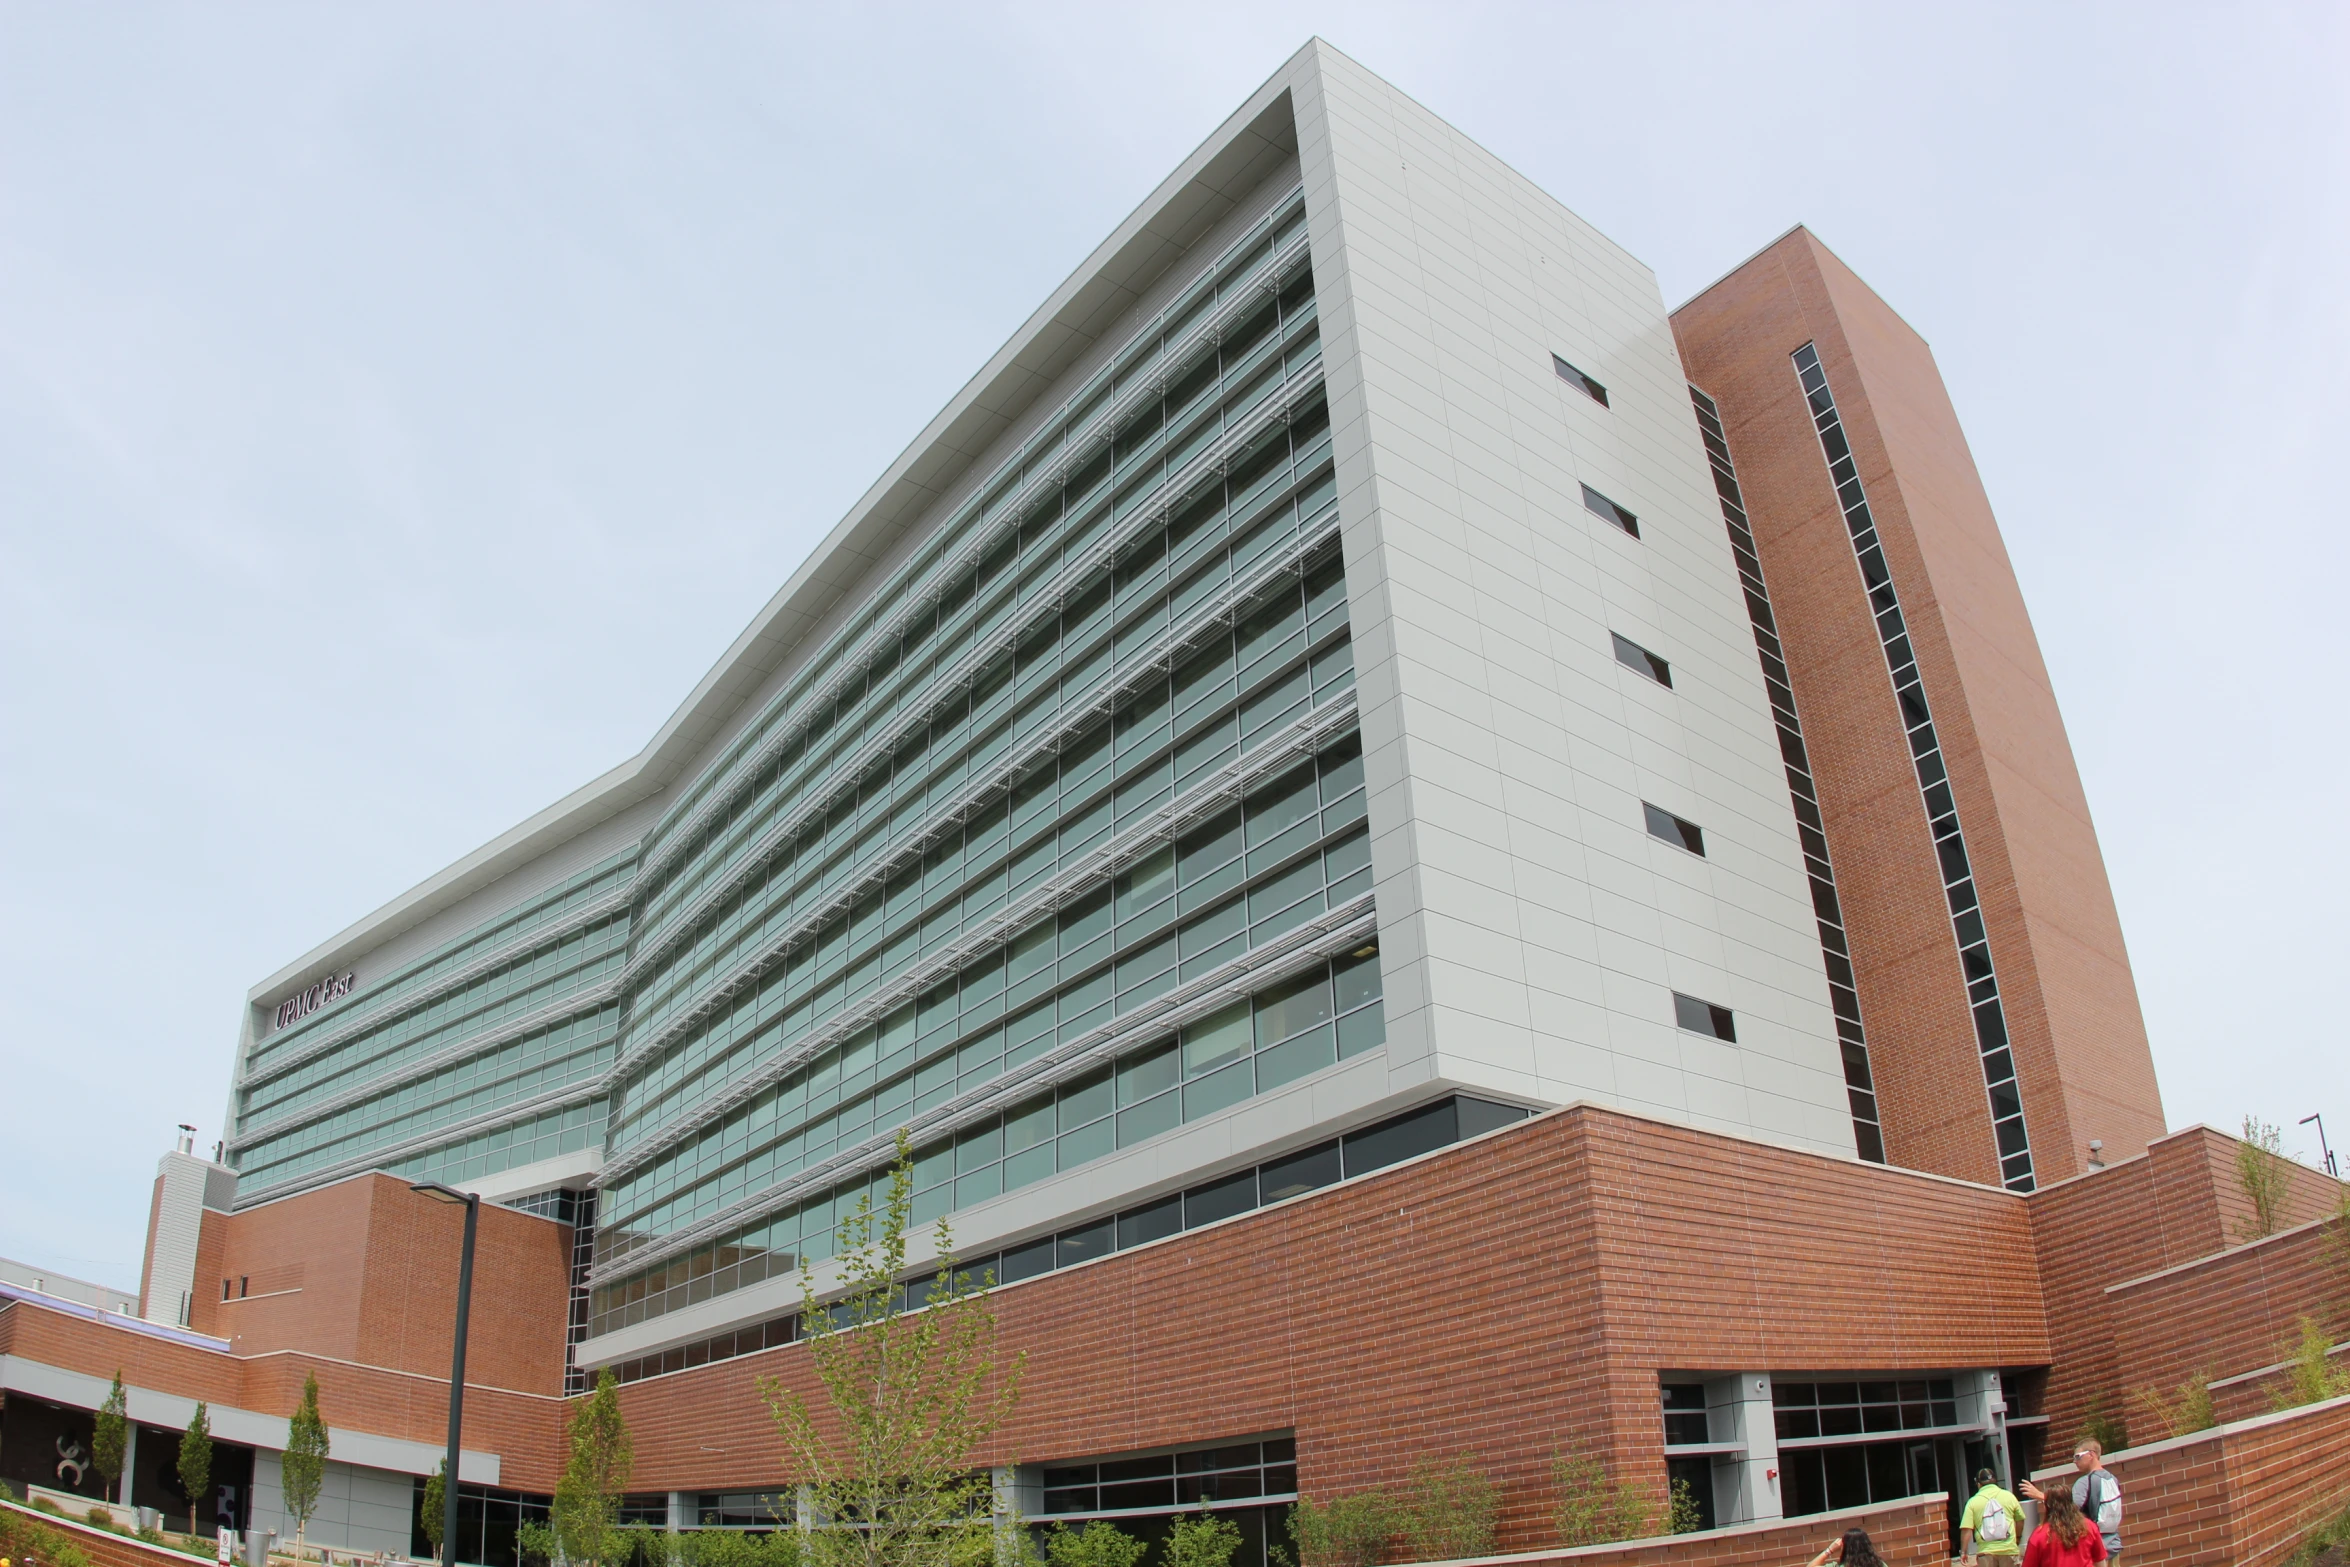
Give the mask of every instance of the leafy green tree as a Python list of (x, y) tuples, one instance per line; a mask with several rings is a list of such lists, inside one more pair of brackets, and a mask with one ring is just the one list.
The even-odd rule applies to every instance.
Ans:
[(972, 1457), (1015, 1407), (1025, 1356), (998, 1370), (994, 1348), (995, 1319), (987, 1298), (992, 1276), (975, 1285), (951, 1264), (951, 1235), (943, 1220), (936, 1231), (941, 1270), (916, 1301), (902, 1299), (913, 1186), (911, 1147), (901, 1129), (885, 1200), (878, 1213), (867, 1195), (840, 1225), (838, 1254), (847, 1293), (829, 1305), (818, 1305), (811, 1271), (803, 1263), (801, 1323), (828, 1418), (822, 1422), (806, 1400), (778, 1378), (762, 1377), (759, 1384), (784, 1446), (786, 1465), (814, 1512), (804, 1543), (812, 1567), (973, 1567), (994, 1562), (998, 1552), (993, 1479)]
[(1423, 1458), (1414, 1465), (1397, 1508), (1397, 1532), (1404, 1539), (1413, 1561), (1444, 1561), (1493, 1554), (1498, 1512), (1498, 1488), (1467, 1454), (1445, 1461)]
[(177, 1475), (189, 1499), (190, 1511), (189, 1533), (194, 1536), (198, 1531), (197, 1515), (199, 1506), (210, 1496), (213, 1446), (206, 1403), (199, 1401), (181, 1438), (177, 1462)]
[(1559, 1498), (1553, 1516), (1564, 1546), (1574, 1547), (1645, 1537), (1654, 1531), (1654, 1507), (1630, 1481), (1610, 1482), (1605, 1466), (1596, 1458), (1569, 1451), (1554, 1459), (1553, 1476)]
[[(426, 1482), (419, 1505), (423, 1530), (436, 1560), (440, 1557), (446, 1509), (446, 1459), (444, 1455)], [(522, 1527), (526, 1530), (534, 1526), (526, 1524)]]
[(1384, 1491), (1373, 1487), (1322, 1503), (1303, 1496), (1290, 1512), (1290, 1531), (1297, 1548), (1297, 1567), (1375, 1567), (1398, 1526), (1398, 1510), (1393, 1499)]
[[(118, 1367), (108, 1396), (95, 1415), (92, 1447), (93, 1463), (105, 1482), (105, 1494), (111, 1498), (117, 1495), (128, 1452), (128, 1431), (126, 1390)], [(127, 1505), (128, 1496), (126, 1491), (120, 1497)]]
[(629, 1555), (619, 1527), (620, 1505), (633, 1464), (633, 1444), (619, 1404), (618, 1382), (608, 1368), (599, 1375), (595, 1391), (572, 1415), (566, 1466), (556, 1488), (550, 1510), (550, 1526), (564, 1558), (575, 1567), (612, 1567)]
[(1228, 1567), (1241, 1542), (1240, 1529), (1226, 1518), (1203, 1509), (1197, 1512), (1181, 1515), (1174, 1521), (1165, 1545), (1163, 1567)]
[(1136, 1567), (1148, 1549), (1147, 1542), (1130, 1535), (1105, 1519), (1090, 1521), (1082, 1530), (1073, 1530), (1065, 1525), (1055, 1525), (1044, 1538), (1043, 1551), (1048, 1567)]
[(324, 1471), (329, 1452), (329, 1437), (318, 1407), (318, 1384), (314, 1373), (306, 1377), (301, 1400), (289, 1423), (288, 1441), (280, 1459), (284, 1510), (296, 1521), (295, 1552), (300, 1558), (307, 1521), (314, 1514), (323, 1487)]

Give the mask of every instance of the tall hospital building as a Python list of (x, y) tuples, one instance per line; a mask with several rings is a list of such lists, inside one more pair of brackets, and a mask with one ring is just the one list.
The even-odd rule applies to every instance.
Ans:
[[(1, 1470), (45, 1469), (121, 1365), (151, 1448), (203, 1397), (229, 1453), (223, 1522), (279, 1528), (276, 1453), (304, 1373), (322, 1383), (338, 1463), (314, 1539), (406, 1553), (444, 1412), (457, 1218), (409, 1183), (450, 1182), (486, 1198), (466, 1434), (467, 1560), (502, 1564), (559, 1472), (565, 1398), (611, 1367), (637, 1438), (632, 1517), (687, 1527), (755, 1524), (786, 1478), (754, 1382), (803, 1375), (798, 1275), (912, 1139), (918, 1221), (951, 1218), (958, 1256), (994, 1271), (1004, 1347), (1029, 1353), (1026, 1396), (990, 1450), (1035, 1516), (1155, 1520), (1206, 1501), (1262, 1537), (1286, 1501), (1397, 1478), (1418, 1458), (1472, 1454), (1503, 1486), (1505, 1546), (1546, 1544), (1553, 1455), (1583, 1450), (1646, 1493), (1686, 1478), (1714, 1526), (1960, 1492), (1976, 1464), (2023, 1465), (2125, 1394), (2128, 1317), (2108, 1288), (2219, 1252), (2232, 1238), (2228, 1139), (2168, 1129), (2089, 809), (1999, 531), (1925, 341), (1802, 227), (1672, 311), (1647, 267), (1398, 90), (1318, 41), (1301, 50), (1102, 243), (872, 486), (640, 753), (289, 964), (247, 996), (220, 1158), (165, 1156), (136, 1319), (0, 1283)], [(2334, 1196), (2312, 1176), (2292, 1196), (2313, 1218)]]

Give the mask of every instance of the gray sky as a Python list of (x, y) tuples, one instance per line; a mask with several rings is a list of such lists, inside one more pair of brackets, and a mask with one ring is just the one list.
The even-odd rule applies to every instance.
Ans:
[(1932, 340), (2000, 516), (2069, 724), (2129, 936), (2172, 1126), (2272, 1119), (2301, 1150), (2315, 1109), (2350, 1146), (2350, 1048), (2343, 1039), (2345, 581), (2342, 432), (2350, 411), (2350, 10), (2302, 8), (1213, 4), (1166, 7), (59, 6), (0, 1), (0, 1254), (135, 1287), (153, 1162), (181, 1120), (216, 1138), (245, 988), (356, 917), (638, 749), (812, 544), (1052, 286), (1307, 35), (1317, 31), (1475, 137), (1652, 265), (1674, 304), (1802, 220)]

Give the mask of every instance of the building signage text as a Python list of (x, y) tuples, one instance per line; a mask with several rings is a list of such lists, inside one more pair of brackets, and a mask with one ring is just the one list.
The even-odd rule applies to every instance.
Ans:
[(355, 983), (355, 973), (347, 971), (340, 975), (323, 979), (284, 1001), (276, 1010), (276, 1028), (282, 1029), (350, 993)]

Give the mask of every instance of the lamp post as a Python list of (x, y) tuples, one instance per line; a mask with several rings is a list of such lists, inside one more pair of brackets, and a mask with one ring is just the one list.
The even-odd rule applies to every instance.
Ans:
[(465, 1216), (455, 1319), (444, 1481), (444, 1509), (441, 1549), (442, 1567), (456, 1567), (462, 1411), (470, 1295), (479, 1204), (478, 1194), (461, 1192), (437, 1182), (412, 1183), (412, 1190), (439, 1202), (463, 1205)]
[(2321, 1114), (2314, 1114), (2301, 1119), (2300, 1124), (2316, 1123), (2321, 1144), (2321, 1150), (2327, 1175), (2338, 1177), (2338, 1167), (2326, 1139)]

